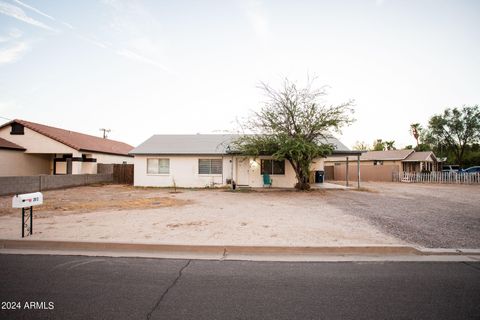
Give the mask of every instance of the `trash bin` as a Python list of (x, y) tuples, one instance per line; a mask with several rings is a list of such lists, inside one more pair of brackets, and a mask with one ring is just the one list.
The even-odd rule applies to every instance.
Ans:
[(320, 171), (315, 171), (315, 183), (323, 183), (324, 181), (324, 171), (322, 171), (318, 170)]

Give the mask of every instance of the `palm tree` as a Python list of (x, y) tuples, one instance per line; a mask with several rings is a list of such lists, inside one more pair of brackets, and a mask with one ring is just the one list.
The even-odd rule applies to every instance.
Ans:
[(420, 132), (422, 129), (421, 125), (418, 123), (414, 123), (410, 125), (411, 133), (413, 136), (415, 138), (417, 147), (418, 147), (419, 143)]
[(384, 142), (387, 150), (396, 150), (395, 146), (394, 145), (395, 141), (386, 141)]

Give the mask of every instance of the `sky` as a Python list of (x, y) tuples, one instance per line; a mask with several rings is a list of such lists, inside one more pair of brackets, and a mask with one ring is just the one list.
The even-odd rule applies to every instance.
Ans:
[(182, 134), (236, 132), (240, 122), (262, 106), (265, 96), (258, 86), (261, 81), (277, 88), (285, 78), (302, 85), (315, 76), (315, 86), (327, 86), (326, 104), (336, 104), (354, 99), (356, 121), (336, 136), (350, 148), (359, 140), (371, 144), (376, 139), (395, 140), (397, 148), (416, 143), (409, 131), (409, 124), (418, 122), (426, 126), (429, 118), (447, 108), (480, 103), (480, 1), (405, 0), (275, 1), (248, 0), (216, 1), (150, 1), (90, 0), (81, 1), (31, 0), (0, 0), (0, 123), (16, 118), (100, 136), (100, 128), (110, 128), (109, 138), (136, 146), (154, 134)]

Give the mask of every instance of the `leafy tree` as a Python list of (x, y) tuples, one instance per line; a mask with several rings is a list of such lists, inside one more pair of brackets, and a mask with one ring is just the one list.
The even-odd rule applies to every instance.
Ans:
[(413, 146), (412, 145), (408, 145), (404, 147), (404, 150), (412, 150), (413, 148)]
[(370, 147), (363, 141), (357, 141), (353, 147), (353, 150), (363, 151), (365, 150), (369, 150)]
[(318, 89), (312, 87), (312, 81), (305, 87), (300, 87), (286, 78), (281, 89), (277, 90), (262, 82), (260, 88), (266, 93), (267, 99), (260, 111), (256, 112), (243, 123), (243, 129), (255, 134), (243, 135), (234, 142), (234, 148), (242, 154), (248, 156), (272, 155), (275, 160), (287, 160), (294, 169), (297, 181), (295, 188), (307, 191), (310, 187), (308, 181), (310, 173), (310, 165), (315, 158), (324, 157), (331, 153), (335, 147), (325, 141), (333, 132), (338, 132), (344, 126), (353, 122), (352, 113), (353, 100), (339, 105), (326, 105), (321, 102), (326, 93), (323, 87)]
[(470, 145), (480, 142), (480, 108), (478, 104), (473, 106), (464, 106), (460, 109), (456, 108), (448, 108), (441, 114), (435, 115), (429, 120), (428, 129), (426, 136), (426, 141), (431, 144), (436, 146), (441, 145), (445, 145), (453, 154), (456, 163), (462, 166), (464, 159), (465, 153)]
[(395, 145), (394, 147), (395, 141), (386, 141), (384, 142), (385, 144), (385, 148), (388, 150), (396, 150)]
[(385, 150), (385, 142), (382, 141), (382, 139), (376, 139), (378, 140), (374, 141), (373, 146), (373, 151), (381, 151)]
[(413, 149), (418, 152), (425, 151), (431, 151), (432, 149), (430, 145), (431, 144), (424, 143), (420, 143)]

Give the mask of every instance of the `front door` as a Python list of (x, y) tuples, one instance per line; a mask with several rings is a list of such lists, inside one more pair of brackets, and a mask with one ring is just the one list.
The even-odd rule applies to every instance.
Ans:
[(237, 164), (237, 182), (236, 180), (237, 185), (249, 185), (249, 175), (250, 165), (249, 158), (236, 158)]

